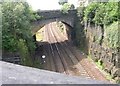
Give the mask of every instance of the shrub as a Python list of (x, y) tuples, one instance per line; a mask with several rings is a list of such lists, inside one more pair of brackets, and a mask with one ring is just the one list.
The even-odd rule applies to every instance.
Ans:
[(107, 27), (105, 30), (105, 40), (103, 40), (107, 42), (105, 43), (111, 48), (120, 48), (119, 43), (118, 35), (120, 34), (119, 30), (117, 29), (119, 29), (118, 26), (118, 22), (114, 22), (114, 23), (108, 26)]

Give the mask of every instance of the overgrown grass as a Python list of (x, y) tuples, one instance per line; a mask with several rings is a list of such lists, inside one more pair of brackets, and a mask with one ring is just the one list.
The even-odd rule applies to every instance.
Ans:
[(99, 68), (103, 70), (104, 68), (103, 62), (101, 60), (97, 60), (99, 61), (95, 62), (98, 67)]
[(101, 72), (105, 74), (103, 75), (105, 75), (107, 80), (115, 82), (117, 81), (113, 80), (112, 76), (108, 73), (105, 71), (104, 70), (104, 63), (100, 60), (93, 61), (92, 57), (90, 54), (86, 57), (88, 57), (88, 59), (94, 62)]
[(42, 67), (40, 59), (36, 59), (34, 62), (34, 67), (37, 68), (41, 69)]

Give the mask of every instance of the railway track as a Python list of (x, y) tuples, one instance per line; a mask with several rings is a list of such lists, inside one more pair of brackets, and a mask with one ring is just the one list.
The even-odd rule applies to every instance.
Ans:
[(75, 48), (77, 47), (74, 47), (71, 43), (66, 40), (67, 38), (62, 34), (61, 33), (59, 29), (55, 26), (55, 23), (49, 23), (51, 24), (46, 25), (44, 29), (44, 38), (46, 43), (43, 45), (44, 51), (43, 55), (46, 57), (42, 59), (43, 63), (43, 69), (44, 69), (57, 72), (64, 73), (69, 75), (80, 76), (88, 78), (96, 79), (101, 80), (105, 80), (107, 81), (104, 76), (102, 76), (98, 70), (96, 71), (97, 70), (91, 67), (96, 65), (90, 64), (88, 64), (90, 63), (86, 61), (88, 60), (84, 60), (85, 58), (80, 51)]
[[(72, 51), (69, 47), (71, 47), (69, 44), (68, 46), (65, 40), (67, 39), (64, 37), (63, 37), (61, 33), (57, 31), (59, 29), (53, 29), (58, 27), (53, 27), (51, 28), (53, 32), (56, 39), (61, 46), (59, 47), (62, 47), (66, 53), (68, 57), (66, 58), (71, 59), (72, 63), (72, 65), (70, 69), (68, 70), (73, 70), (71, 71), (75, 72), (75, 75), (79, 75), (84, 77), (91, 78), (89, 76), (82, 66), (79, 62), (79, 61), (76, 57)], [(64, 41), (65, 42), (61, 43), (63, 40), (64, 38)], [(52, 25), (50, 26), (54, 26), (56, 25)], [(61, 52), (61, 54), (62, 54), (62, 53)], [(77, 65), (76, 66), (76, 64), (77, 64)]]
[[(109, 81), (107, 80), (106, 80), (105, 76), (100, 72), (98, 68), (96, 68), (96, 65), (86, 58), (84, 58), (86, 57), (81, 54), (83, 53), (79, 53), (81, 52), (77, 49), (75, 49), (77, 48), (72, 45), (70, 44), (72, 43), (67, 42), (63, 43), (67, 46), (70, 46), (68, 47), (70, 51), (71, 49), (71, 51), (78, 60), (81, 66), (87, 71), (88, 75), (89, 76), (93, 79), (104, 80), (105, 81)], [(58, 29), (54, 32), (57, 32), (62, 39), (64, 36), (63, 34), (59, 34), (60, 32), (60, 30)], [(53, 30), (55, 30), (54, 28)], [(82, 69), (81, 67), (80, 69)], [(54, 24), (54, 26), (55, 26), (55, 25)], [(57, 27), (56, 26), (56, 28), (57, 28)], [(79, 67), (80, 67), (80, 66), (79, 65)], [(83, 74), (84, 74), (84, 73), (83, 72)], [(86, 73), (85, 74), (86, 76)]]
[[(46, 35), (45, 40), (47, 40), (49, 43), (46, 45), (44, 45), (44, 50), (45, 48), (44, 52), (46, 53), (44, 53), (46, 56), (46, 59), (44, 65), (45, 63), (44, 69), (46, 69), (50, 70), (52, 68), (48, 68), (47, 64), (48, 65), (55, 65), (54, 69), (56, 69), (53, 71), (57, 72), (64, 73), (71, 75), (75, 75), (79, 76), (77, 75), (81, 76), (79, 75), (86, 77), (86, 75), (88, 76), (84, 69), (83, 68), (79, 63), (79, 65), (75, 65), (79, 62), (78, 61), (72, 53), (68, 48), (69, 47), (65, 47), (67, 46), (63, 44), (60, 42), (64, 39), (59, 39), (59, 35), (58, 37), (59, 34), (55, 33), (53, 25), (48, 25), (45, 29), (45, 37)], [(53, 60), (53, 64), (50, 64), (50, 58), (54, 59)], [(50, 54), (48, 51), (53, 51), (51, 52), (52, 56), (49, 56)], [(49, 53), (47, 55), (46, 51), (47, 52)], [(49, 60), (47, 57), (50, 57)]]

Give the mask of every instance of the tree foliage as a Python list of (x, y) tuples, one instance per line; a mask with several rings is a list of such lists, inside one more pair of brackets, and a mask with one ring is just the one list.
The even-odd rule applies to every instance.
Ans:
[(118, 12), (118, 2), (112, 2), (108, 1), (110, 2), (95, 3), (92, 3), (86, 7), (86, 8), (84, 12), (85, 16), (84, 14), (84, 19), (87, 21), (89, 21), (93, 23), (99, 24), (99, 25), (103, 24), (108, 25), (112, 23), (113, 23), (113, 22), (118, 20), (118, 17), (120, 17), (120, 14)]
[(61, 10), (64, 14), (68, 13), (69, 10), (73, 10), (75, 8), (73, 4), (66, 3), (62, 6)]
[(59, 0), (58, 4), (59, 2), (59, 5), (63, 5), (69, 1), (67, 0)]
[(77, 9), (77, 16), (78, 16), (80, 21), (83, 26), (84, 24), (84, 13), (85, 7), (83, 7), (79, 6)]
[(106, 42), (107, 45), (112, 48), (117, 48), (119, 46), (118, 41), (118, 34), (119, 36), (118, 29), (118, 22), (117, 22), (120, 17), (120, 15), (118, 11), (119, 11), (119, 2), (111, 2), (110, 0), (107, 2), (103, 2), (99, 3), (101, 2), (97, 3), (92, 3), (85, 8), (84, 13), (84, 21), (87, 21), (93, 24), (98, 24), (96, 25), (104, 26), (104, 28), (102, 28), (103, 33), (102, 31), (102, 33), (104, 37), (105, 37), (104, 42)]
[(109, 46), (111, 48), (120, 48), (119, 43), (120, 45), (118, 37), (119, 35), (117, 34), (120, 34), (119, 32), (118, 23), (119, 22), (115, 22), (110, 25), (108, 26), (107, 27), (105, 30), (105, 34), (106, 32), (105, 36), (105, 40), (104, 40), (108, 47)]
[(95, 13), (98, 7), (99, 7), (97, 3), (93, 3), (89, 5), (88, 5), (84, 11), (84, 19), (85, 21), (89, 21), (92, 22), (95, 16)]
[[(88, 49), (88, 54), (92, 56), (93, 59), (97, 58), (98, 60), (99, 58), (102, 63), (101, 57), (102, 58), (103, 54), (106, 58), (107, 57), (106, 61), (110, 59), (112, 56), (111, 62), (113, 59), (113, 64), (117, 64), (119, 63), (117, 62), (114, 63), (114, 60), (120, 56), (118, 56), (120, 49), (120, 43), (119, 39), (120, 35), (119, 21), (120, 17), (120, 10), (119, 8), (120, 2), (115, 2), (115, 0), (110, 0), (107, 2), (102, 2), (92, 3), (90, 4), (86, 7), (85, 8), (84, 13), (83, 11), (80, 7), (80, 9), (78, 9), (78, 15), (80, 16), (84, 14), (84, 22), (85, 30), (84, 28), (85, 36), (87, 41), (84, 43), (86, 47), (87, 46), (88, 46), (87, 49), (83, 48), (87, 51)], [(82, 42), (80, 39), (82, 39), (82, 37), (80, 36), (77, 38)], [(115, 78), (119, 83), (120, 80), (116, 78)], [(77, 36), (79, 32), (80, 34), (80, 31), (77, 31)], [(81, 44), (79, 43), (80, 47), (84, 44)], [(117, 65), (113, 65), (117, 67), (119, 66)], [(99, 54), (102, 55), (102, 56), (99, 56)], [(116, 73), (116, 77), (118, 76)], [(112, 54), (110, 53), (111, 51), (112, 53)], [(112, 75), (111, 72), (110, 74)], [(100, 27), (101, 26), (103, 27)], [(105, 54), (107, 55), (104, 55)], [(104, 61), (103, 62), (104, 64)]]
[[(11, 52), (18, 52), (20, 53), (22, 57), (24, 57), (23, 55), (28, 58), (29, 56), (30, 58), (30, 53), (31, 55), (34, 51), (35, 47), (34, 43), (32, 39), (31, 27), (31, 23), (30, 23), (33, 18), (35, 17), (29, 6), (26, 2), (3, 2), (1, 3), (2, 7), (2, 44), (3, 44), (2, 46), (3, 50)], [(26, 55), (27, 53), (27, 57)], [(27, 49), (24, 49), (25, 48)]]

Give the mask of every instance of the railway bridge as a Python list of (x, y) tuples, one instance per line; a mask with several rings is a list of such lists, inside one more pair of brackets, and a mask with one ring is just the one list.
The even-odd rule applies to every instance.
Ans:
[(48, 10), (44, 11), (37, 11), (37, 14), (43, 18), (37, 20), (33, 22), (34, 27), (35, 26), (33, 30), (32, 28), (32, 32), (35, 33), (41, 28), (39, 27), (43, 27), (45, 25), (51, 23), (49, 22), (59, 21), (63, 22), (63, 23), (68, 25), (72, 27), (74, 27), (74, 23), (76, 16), (77, 11), (75, 10), (68, 10), (68, 13), (64, 13), (60, 10)]
[[(36, 33), (39, 29), (45, 25), (43, 32), (43, 40), (44, 45), (42, 45), (43, 50), (39, 51), (41, 50), (36, 51), (40, 54), (38, 54), (38, 58), (40, 59), (42, 67), (45, 70), (40, 70), (32, 68), (30, 68), (19, 66), (15, 66), (17, 65), (1, 62), (0, 63), (0, 64), (4, 64), (3, 66), (4, 70), (3, 71), (5, 72), (3, 76), (4, 83), (13, 83), (15, 78), (16, 82), (14, 83), (26, 83), (25, 80), (26, 78), (28, 83), (40, 83), (38, 84), (44, 83), (42, 84), (46, 83), (45, 81), (49, 81), (47, 83), (50, 84), (52, 81), (52, 84), (55, 83), (63, 83), (64, 81), (64, 84), (74, 83), (78, 84), (76, 83), (106, 83), (110, 80), (107, 80), (105, 75), (99, 70), (93, 62), (86, 58), (84, 57), (87, 57), (69, 41), (66, 40), (68, 40), (67, 37), (64, 36), (57, 27), (55, 21), (60, 21), (67, 25), (69, 25), (73, 29), (75, 25), (76, 15), (76, 10), (69, 10), (67, 14), (63, 14), (60, 10), (53, 10), (51, 11), (37, 11), (38, 15), (42, 16), (42, 18), (37, 20), (33, 22), (35, 26), (33, 30), (32, 29), (33, 33)], [(26, 73), (30, 74), (26, 76), (23, 73), (23, 71), (31, 71)], [(17, 60), (18, 65), (20, 60), (19, 58), (18, 58), (13, 59), (13, 60)], [(25, 77), (30, 77), (34, 77), (34, 81)], [(19, 73), (15, 72), (14, 75), (12, 74), (15, 69), (18, 71), (19, 71)], [(76, 76), (80, 76), (75, 78), (67, 76), (66, 75), (71, 75), (75, 77)], [(46, 80), (42, 80), (43, 76), (44, 77), (46, 77)], [(14, 70), (12, 71), (10, 71), (8, 75), (9, 68), (10, 69)], [(60, 74), (54, 73), (56, 72), (63, 73), (61, 74)], [(24, 78), (20, 78), (20, 76), (25, 76)], [(44, 54), (45, 58), (41, 58)], [(52, 79), (55, 80), (57, 81), (53, 82)], [(64, 77), (62, 74), (66, 74)], [(65, 80), (62, 78), (65, 77), (66, 76)], [(8, 58), (8, 60), (12, 60), (11, 59)], [(32, 73), (33, 76), (30, 76), (31, 74)], [(46, 70), (50, 70), (48, 71), (44, 71)], [(19, 76), (15, 76), (17, 75), (21, 75)], [(18, 69), (22, 69), (22, 72), (21, 70)], [(16, 61), (14, 61), (15, 64)], [(54, 72), (50, 72), (53, 71), (55, 71)], [(95, 81), (98, 80), (100, 81)], [(10, 82), (5, 82), (8, 81)], [(101, 82), (104, 81), (106, 82)], [(40, 77), (38, 77), (39, 75)], [(9, 80), (8, 78), (9, 76)], [(41, 76), (42, 78), (40, 78)], [(59, 78), (60, 76), (61, 78)], [(49, 78), (53, 78), (51, 79)], [(73, 80), (74, 78), (74, 82)], [(52, 22), (54, 23), (51, 23)], [(80, 78), (81, 77), (81, 80)], [(31, 82), (32, 81), (34, 82)], [(39, 82), (40, 81), (42, 82)], [(71, 82), (68, 82), (69, 81)]]

